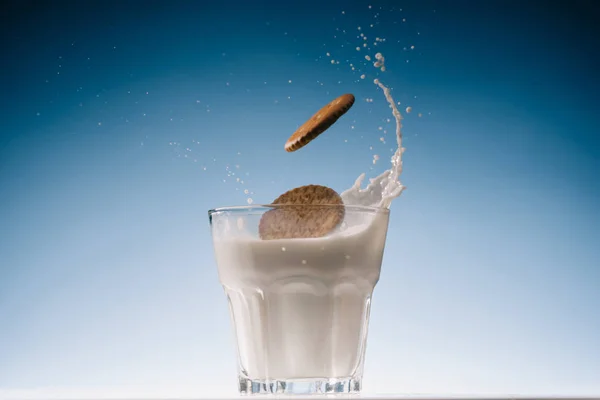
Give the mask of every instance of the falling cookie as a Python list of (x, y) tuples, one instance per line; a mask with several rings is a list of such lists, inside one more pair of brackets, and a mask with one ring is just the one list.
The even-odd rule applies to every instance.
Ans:
[(332, 125), (351, 108), (355, 101), (354, 95), (350, 94), (344, 94), (331, 102), (325, 106), (315, 114), (296, 131), (287, 141), (284, 147), (287, 152), (293, 152), (303, 147), (322, 133)]
[(318, 185), (308, 185), (293, 189), (279, 196), (272, 204), (277, 206), (264, 213), (261, 218), (259, 225), (259, 235), (263, 240), (290, 238), (315, 238), (324, 236), (331, 232), (343, 221), (345, 212), (343, 202), (339, 194), (330, 188)]

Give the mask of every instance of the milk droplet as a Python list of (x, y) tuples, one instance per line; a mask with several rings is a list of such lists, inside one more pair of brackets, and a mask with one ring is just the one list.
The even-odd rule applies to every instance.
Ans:
[(303, 265), (307, 264), (307, 260), (302, 260), (302, 264), (305, 264)]
[(348, 261), (351, 257), (350, 255), (345, 255), (345, 257)]
[(249, 194), (249, 190), (247, 189), (245, 189), (244, 192), (244, 194), (247, 194), (245, 195)]
[(365, 79), (366, 75), (364, 74), (363, 73), (360, 77), (361, 79)]
[(406, 107), (406, 112), (409, 113), (412, 111), (412, 107), (408, 106), (410, 107)]
[(286, 248), (285, 247), (281, 247), (281, 251), (284, 252), (286, 251)]
[(368, 55), (366, 55), (365, 58), (368, 62), (369, 61), (371, 60), (371, 57)]
[(248, 198), (247, 201), (247, 202), (249, 205), (253, 203), (253, 199), (252, 198)]

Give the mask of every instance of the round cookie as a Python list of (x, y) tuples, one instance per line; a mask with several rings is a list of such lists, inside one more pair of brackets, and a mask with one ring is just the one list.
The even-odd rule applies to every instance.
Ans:
[(354, 95), (350, 94), (344, 94), (331, 102), (322, 108), (292, 134), (285, 144), (284, 148), (288, 152), (293, 152), (303, 147), (322, 133), (332, 125), (344, 114), (351, 108), (355, 101)]
[(277, 206), (262, 215), (259, 225), (259, 237), (264, 240), (290, 238), (313, 238), (325, 236), (332, 231), (343, 221), (345, 212), (343, 202), (339, 194), (330, 188), (318, 185), (308, 185), (293, 189), (280, 196), (272, 203)]

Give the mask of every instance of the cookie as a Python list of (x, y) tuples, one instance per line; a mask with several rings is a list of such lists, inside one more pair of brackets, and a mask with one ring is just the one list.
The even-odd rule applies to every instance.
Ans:
[(292, 238), (315, 238), (324, 236), (331, 232), (343, 221), (345, 212), (343, 202), (339, 194), (330, 188), (318, 185), (308, 185), (293, 189), (280, 196), (272, 203), (277, 206), (263, 214), (259, 223), (259, 237), (264, 240)]
[(293, 152), (303, 147), (322, 133), (332, 125), (344, 114), (351, 108), (355, 101), (354, 95), (350, 94), (344, 94), (331, 102), (325, 106), (315, 114), (291, 135), (284, 147), (287, 152)]

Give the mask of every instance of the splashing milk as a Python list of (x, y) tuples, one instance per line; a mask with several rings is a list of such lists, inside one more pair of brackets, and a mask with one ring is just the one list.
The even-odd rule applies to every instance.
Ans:
[(373, 82), (383, 90), (386, 99), (389, 104), (396, 122), (396, 136), (398, 148), (391, 159), (391, 168), (375, 178), (370, 179), (370, 182), (364, 190), (360, 188), (365, 177), (364, 173), (359, 176), (352, 187), (343, 192), (341, 195), (345, 205), (365, 206), (386, 208), (390, 207), (392, 201), (401, 194), (405, 187), (401, 183), (399, 179), (403, 168), (402, 156), (405, 149), (402, 146), (402, 140), (401, 123), (402, 117), (391, 95), (391, 90), (377, 79)]

